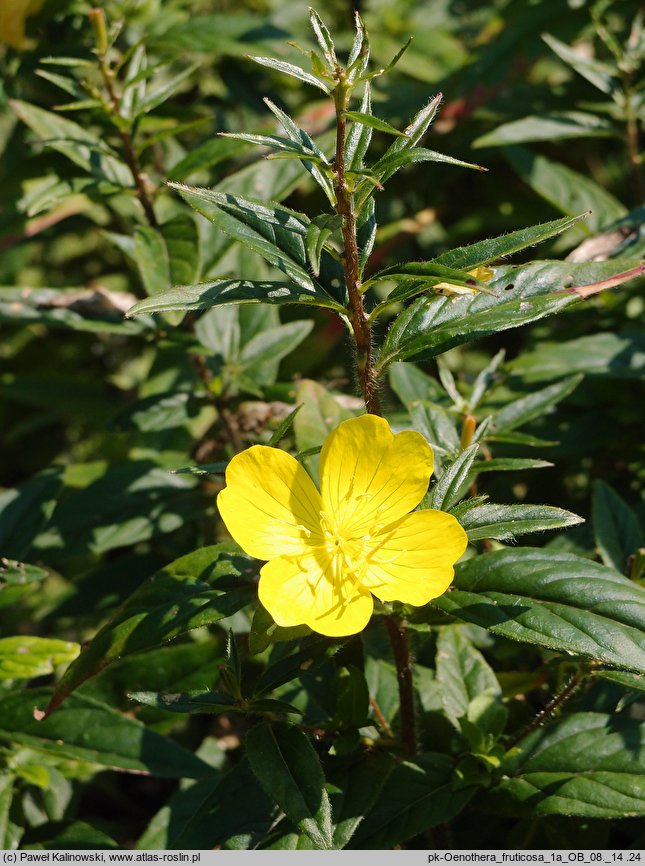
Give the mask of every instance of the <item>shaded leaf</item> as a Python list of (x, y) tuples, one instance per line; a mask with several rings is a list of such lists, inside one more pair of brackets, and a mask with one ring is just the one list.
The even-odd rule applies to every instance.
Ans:
[(34, 706), (43, 711), (51, 697), (51, 691), (47, 689), (29, 689), (3, 696), (0, 700), (0, 733), (14, 742), (41, 750), (53, 755), (94, 763), (109, 768), (170, 778), (202, 778), (211, 774), (211, 768), (185, 748), (145, 727), (142, 723), (122, 715), (104, 704), (78, 695), (71, 696), (66, 706), (42, 721), (37, 721), (33, 716)]
[(592, 503), (592, 516), (595, 540), (603, 561), (608, 566), (622, 574), (626, 573), (628, 560), (638, 548), (645, 546), (645, 539), (636, 514), (610, 485), (601, 480), (595, 480), (594, 485)]
[(280, 807), (294, 824), (313, 841), (317, 848), (327, 850), (333, 847), (330, 803), (324, 785), (324, 775), (317, 755), (307, 738), (299, 729), (280, 723), (258, 725), (250, 731), (247, 738), (247, 757), (251, 767), (265, 791)]
[(121, 187), (132, 187), (134, 183), (130, 169), (114, 155), (105, 142), (82, 126), (60, 116), (19, 100), (12, 100), (10, 104), (20, 119), (33, 130), (42, 143), (60, 153), (92, 175)]
[(349, 847), (353, 849), (390, 849), (439, 824), (449, 821), (464, 808), (475, 792), (475, 788), (459, 788), (452, 759), (443, 754), (427, 753), (419, 756), (415, 761), (405, 762), (396, 767), (387, 780), (376, 805), (367, 815), (350, 841)]
[(0, 493), (0, 548), (3, 558), (21, 560), (26, 557), (36, 536), (48, 523), (54, 510), (62, 486), (63, 474), (60, 467), (53, 467), (36, 475), (19, 487)]
[(118, 659), (147, 649), (151, 649), (192, 629), (215, 622), (236, 612), (253, 598), (256, 589), (251, 581), (256, 569), (245, 556), (237, 552), (233, 544), (221, 544), (200, 549), (173, 562), (140, 587), (97, 634), (63, 676), (52, 699), (51, 711), (82, 683)]
[(538, 141), (550, 141), (582, 137), (615, 136), (616, 131), (613, 125), (604, 119), (593, 114), (571, 111), (573, 112), (556, 112), (534, 115), (507, 122), (478, 138), (472, 144), (473, 148), (492, 147)]
[(544, 415), (546, 410), (558, 403), (575, 390), (584, 377), (580, 374), (563, 380), (555, 384), (507, 403), (494, 417), (494, 427), (496, 431), (508, 432), (522, 426), (529, 421)]

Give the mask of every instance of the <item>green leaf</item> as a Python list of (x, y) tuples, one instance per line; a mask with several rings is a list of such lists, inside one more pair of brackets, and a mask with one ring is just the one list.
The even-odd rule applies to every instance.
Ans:
[(399, 137), (403, 137), (404, 133), (382, 120), (367, 112), (359, 111), (346, 111), (345, 116), (349, 119), (360, 124), (385, 133)]
[(132, 257), (136, 264), (140, 274), (146, 293), (151, 296), (155, 295), (168, 289), (170, 281), (168, 254), (164, 240), (160, 232), (149, 226), (139, 226), (135, 229), (133, 241)]
[(198, 229), (194, 218), (189, 214), (179, 214), (160, 225), (160, 230), (163, 236), (168, 254), (170, 285), (186, 285), (194, 283), (199, 278), (201, 270), (201, 247)]
[[(265, 98), (265, 104), (281, 124), (290, 141), (295, 145), (302, 148), (307, 153), (314, 154), (320, 163), (327, 165), (328, 161), (323, 152), (305, 130), (301, 129), (292, 119), (269, 99)], [(324, 191), (333, 207), (336, 202), (332, 179), (327, 172), (320, 168), (316, 163), (304, 158), (302, 164)]]
[(479, 449), (479, 444), (474, 444), (465, 449), (442, 473), (439, 479), (432, 489), (427, 507), (447, 511), (463, 497), (470, 482), (470, 471)]
[(460, 445), (460, 439), (456, 424), (456, 415), (449, 412), (441, 406), (428, 401), (417, 401), (408, 406), (414, 428), (423, 435), (433, 448), (438, 468), (442, 470), (443, 457), (457, 455)]
[(394, 767), (394, 762), (391, 756), (376, 752), (361, 755), (349, 765), (344, 767), (340, 777), (333, 777), (335, 790), (330, 797), (334, 819), (333, 846), (336, 850), (345, 848), (359, 826), (365, 815), (369, 813)]
[(56, 851), (56, 849), (73, 850), (103, 850), (118, 849), (119, 845), (111, 836), (94, 826), (84, 821), (75, 821), (68, 823), (50, 822), (39, 827), (29, 833), (29, 843), (25, 845), (29, 851)]
[(0, 734), (17, 743), (57, 756), (94, 763), (109, 768), (170, 778), (203, 778), (212, 772), (210, 767), (186, 749), (147, 728), (140, 722), (122, 715), (104, 704), (78, 695), (71, 696), (66, 706), (42, 721), (34, 719), (34, 706), (41, 712), (52, 695), (49, 689), (28, 689), (0, 697)]
[[(313, 380), (303, 379), (298, 385), (296, 392), (296, 401), (303, 405), (294, 423), (294, 429), (297, 447), (302, 452), (322, 446), (326, 437), (339, 423), (354, 416), (353, 412), (343, 406), (339, 400), (323, 386)], [(316, 478), (318, 470), (318, 459), (314, 458), (308, 465)]]
[(268, 663), (255, 685), (254, 690), (255, 696), (262, 696), (284, 684), (298, 679), (333, 656), (340, 648), (343, 642), (335, 641), (316, 634), (312, 634), (298, 641), (290, 640), (275, 646)]
[(333, 41), (328, 29), (314, 9), (310, 8), (310, 22), (322, 51), (331, 69), (333, 69), (337, 63), (337, 60)]
[(14, 794), (14, 788), (15, 776), (9, 773), (5, 772), (0, 773), (0, 846), (6, 850), (12, 850), (18, 846), (22, 833), (22, 829), (13, 824), (10, 819), (10, 809)]
[(51, 517), (61, 490), (63, 475), (60, 467), (53, 467), (36, 475), (19, 487), (0, 493), (0, 548), (3, 558), (21, 560), (26, 557), (36, 536), (48, 523)]
[(493, 147), (539, 141), (552, 141), (575, 138), (590, 137), (613, 137), (617, 134), (614, 125), (604, 119), (593, 114), (572, 111), (570, 112), (556, 112), (532, 115), (505, 123), (475, 140), (472, 144), (473, 148)]
[(590, 57), (585, 53), (575, 50), (548, 33), (541, 36), (547, 44), (560, 58), (601, 92), (614, 96), (622, 92), (622, 87), (620, 81), (614, 75), (613, 71), (610, 67), (594, 58)]
[(316, 277), (319, 275), (321, 259), (326, 242), (333, 234), (341, 228), (343, 218), (339, 215), (323, 214), (313, 219), (308, 226), (305, 241), (307, 252), (308, 260), (312, 271)]
[[(200, 64), (193, 64), (172, 77), (168, 78), (163, 77), (163, 73), (158, 73), (155, 79), (149, 85), (145, 96), (136, 102), (136, 115), (144, 114), (153, 110), (166, 101), (178, 91), (186, 80), (191, 77), (198, 68)], [(157, 78), (162, 79), (157, 83)]]
[(56, 666), (71, 662), (80, 653), (80, 645), (70, 641), (30, 636), (0, 638), (0, 679), (28, 679), (53, 673)]
[[(266, 835), (276, 819), (276, 809), (257, 782), (246, 760), (243, 759), (226, 774), (213, 780), (204, 780), (186, 789), (180, 790), (170, 801), (164, 812), (158, 813), (161, 848), (185, 850), (210, 850), (214, 848), (247, 850), (255, 848)], [(139, 847), (151, 847), (140, 840)]]
[(329, 88), (320, 80), (296, 65), (282, 61), (269, 57), (249, 56), (249, 59), (263, 66), (296, 78), (317, 88), (322, 90), (327, 94), (331, 93)]
[(338, 684), (336, 710), (336, 717), (341, 727), (360, 727), (368, 723), (369, 699), (369, 691), (363, 672), (352, 664), (340, 671)]
[(470, 509), (460, 520), (468, 535), (470, 541), (485, 539), (510, 540), (526, 534), (564, 528), (582, 523), (583, 519), (568, 511), (553, 506), (520, 504), (514, 505), (484, 504)]
[(433, 605), (458, 618), (487, 628), (494, 633), (515, 640), (601, 661), (609, 666), (645, 673), (645, 589), (604, 566), (574, 555), (533, 548), (519, 548), (486, 553), (456, 567), (455, 590), (433, 601)]
[(145, 691), (134, 691), (129, 694), (130, 699), (141, 704), (176, 713), (202, 713), (217, 714), (237, 710), (236, 701), (231, 695), (215, 691), (211, 692), (197, 691), (186, 693), (172, 693)]
[(523, 458), (493, 458), (489, 460), (478, 460), (472, 465), (469, 476), (470, 479), (474, 479), (478, 475), (486, 472), (507, 471), (521, 471), (533, 469), (553, 467), (553, 463), (541, 459)]
[(20, 100), (11, 100), (10, 104), (20, 119), (32, 129), (42, 143), (55, 150), (97, 178), (113, 183), (121, 187), (132, 187), (134, 183), (130, 169), (118, 159), (102, 139), (78, 124)]
[(541, 343), (540, 348), (534, 351), (524, 352), (509, 363), (507, 368), (512, 376), (521, 376), (524, 382), (530, 383), (562, 377), (580, 372), (588, 376), (598, 376), (620, 379), (642, 378), (645, 368), (645, 335), (637, 332), (615, 333), (608, 332), (594, 334), (568, 341), (556, 343)]
[(36, 546), (39, 551), (46, 552), (50, 562), (89, 552), (101, 553), (175, 531), (187, 520), (194, 519), (204, 510), (204, 499), (198, 488), (196, 479), (176, 476), (149, 460), (131, 460), (122, 464), (103, 464), (100, 476), (84, 487), (65, 496), (58, 505), (46, 530), (37, 537)]
[(481, 654), (466, 637), (461, 626), (447, 626), (440, 629), (437, 642), (436, 665), (436, 677), (440, 687), (442, 703), (449, 718), (455, 722), (463, 717), (467, 717), (471, 704), (477, 697), (485, 694), (501, 696), (501, 689), (494, 672)]
[(590, 212), (589, 216), (581, 227), (586, 234), (595, 234), (627, 213), (625, 206), (588, 176), (575, 171), (563, 164), (555, 162), (519, 146), (512, 146), (504, 149), (504, 155), (518, 174), (534, 191), (562, 213), (569, 215), (579, 214), (584, 211)]
[(553, 237), (576, 225), (582, 220), (587, 218), (588, 212), (576, 216), (562, 218), (511, 232), (501, 236), (480, 241), (467, 246), (453, 249), (442, 254), (432, 261), (435, 263), (447, 267), (465, 270), (489, 264), (500, 258), (505, 257)]
[(364, 288), (381, 280), (403, 281), (391, 292), (386, 301), (387, 304), (407, 299), (444, 281), (449, 281), (457, 285), (473, 288), (480, 287), (487, 289), (487, 285), (467, 272), (450, 268), (430, 262), (408, 262), (389, 267), (375, 274), (364, 284)]
[(363, 166), (363, 161), (372, 138), (372, 125), (356, 120), (356, 116), (371, 116), (371, 88), (369, 82), (366, 82), (359, 113), (354, 113), (354, 121), (347, 135), (345, 149), (345, 161), (347, 170), (357, 170)]
[(436, 380), (420, 370), (413, 363), (395, 362), (388, 369), (389, 384), (403, 405), (408, 407), (416, 401), (440, 401), (445, 396), (440, 385)]
[(596, 545), (605, 564), (621, 574), (626, 574), (628, 560), (639, 548), (645, 546), (645, 539), (636, 514), (610, 485), (601, 480), (595, 480), (594, 485), (592, 503), (592, 518)]
[(537, 816), (557, 814), (593, 818), (615, 819), (645, 815), (645, 800), (643, 796), (643, 776), (645, 772), (645, 725), (622, 714), (577, 713), (544, 730), (537, 730), (523, 740), (519, 746), (508, 753), (502, 765), (503, 779), (486, 795), (486, 803), (508, 814)]
[(379, 375), (391, 361), (406, 359), (417, 355), (426, 357), (440, 354), (457, 345), (535, 321), (560, 311), (578, 300), (577, 294), (564, 288), (572, 279), (576, 286), (594, 283), (624, 272), (632, 265), (632, 260), (619, 259), (600, 263), (577, 263), (550, 261), (496, 268), (494, 277), (488, 285), (499, 297), (479, 293), (471, 297), (446, 298), (440, 297), (422, 297), (411, 304), (393, 323), (386, 337), (376, 364)]
[[(284, 272), (304, 291), (328, 297), (327, 293), (312, 278), (306, 269), (307, 261), (305, 242), (308, 220), (305, 216), (275, 203), (267, 203), (230, 194), (170, 184), (177, 189), (185, 200), (226, 234), (261, 256), (268, 262)], [(339, 301), (342, 293), (337, 292)]]
[(136, 590), (87, 646), (79, 657), (68, 669), (62, 678), (52, 699), (50, 712), (81, 684), (118, 659), (156, 647), (192, 629), (216, 622), (238, 611), (254, 597), (255, 589), (252, 579), (256, 567), (231, 544), (221, 544), (200, 549), (173, 562)]
[(274, 800), (301, 832), (305, 833), (319, 849), (328, 850), (333, 847), (331, 813), (323, 772), (317, 755), (306, 736), (298, 729), (282, 723), (261, 724), (252, 729), (247, 736), (247, 755), (251, 768), (267, 794)]
[(275, 328), (269, 328), (257, 334), (242, 347), (239, 357), (239, 362), (243, 375), (249, 379), (256, 385), (271, 384), (275, 380), (274, 369), (275, 365), (297, 347), (310, 333), (314, 324), (312, 320), (302, 320), (288, 323)]
[(445, 823), (461, 812), (475, 792), (475, 788), (460, 788), (456, 779), (454, 762), (444, 754), (426, 753), (411, 761), (406, 761), (395, 768), (388, 778), (375, 806), (367, 815), (352, 838), (348, 847), (355, 849), (369, 849), (373, 850), (390, 849), (439, 824)]
[(267, 444), (272, 447), (277, 447), (280, 442), (289, 432), (294, 423), (296, 416), (302, 407), (301, 404), (295, 407), (280, 423), (271, 436)]
[(199, 403), (190, 392), (171, 391), (152, 395), (137, 401), (118, 414), (112, 422), (112, 426), (117, 430), (130, 430), (134, 429), (144, 432), (158, 432), (184, 426), (199, 412)]
[(563, 380), (539, 391), (536, 391), (508, 403), (494, 416), (494, 430), (504, 432), (511, 431), (538, 417), (543, 417), (546, 410), (560, 402), (577, 388), (584, 377), (580, 374)]
[(176, 287), (140, 301), (129, 309), (127, 315), (131, 317), (157, 312), (209, 310), (213, 307), (229, 304), (263, 303), (283, 305), (288, 304), (303, 304), (323, 307), (345, 313), (345, 308), (334, 300), (319, 286), (309, 292), (295, 283), (283, 281), (259, 281), (228, 279), (219, 279), (192, 286)]
[(246, 149), (234, 140), (227, 139), (222, 137), (216, 137), (191, 150), (168, 171), (168, 179), (172, 181), (182, 181), (194, 173), (210, 168), (230, 158), (239, 156)]
[(76, 331), (96, 333), (139, 334), (149, 329), (150, 321), (131, 322), (123, 321), (123, 312), (134, 299), (132, 295), (100, 289), (59, 289), (6, 288), (0, 287), (0, 322), (39, 324), (52, 328), (68, 329)]

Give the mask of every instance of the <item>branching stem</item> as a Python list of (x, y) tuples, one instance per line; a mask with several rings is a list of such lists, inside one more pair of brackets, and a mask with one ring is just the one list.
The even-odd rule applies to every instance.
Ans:
[[(137, 195), (150, 227), (157, 228), (158, 224), (152, 203), (147, 190), (137, 154), (131, 137), (130, 130), (117, 123), (117, 129), (123, 145), (124, 157), (134, 180)], [(110, 103), (109, 108), (110, 112), (120, 121), (120, 97), (115, 87), (113, 71), (110, 66), (108, 59), (106, 39), (99, 36), (97, 53), (100, 72), (105, 84)], [(102, 9), (96, 9), (91, 12), (93, 26), (99, 34), (105, 29), (104, 13)]]

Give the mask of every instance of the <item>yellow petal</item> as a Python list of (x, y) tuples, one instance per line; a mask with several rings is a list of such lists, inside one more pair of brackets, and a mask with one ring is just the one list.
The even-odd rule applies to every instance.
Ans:
[(325, 512), (333, 518), (343, 535), (359, 535), (371, 532), (375, 523), (385, 527), (399, 519), (416, 507), (426, 493), (433, 466), (433, 452), (421, 433), (407, 431), (394, 435), (385, 419), (372, 415), (365, 415), (342, 422), (327, 438), (322, 449), (320, 463), (321, 491)]
[(317, 558), (311, 555), (294, 558), (279, 557), (262, 566), (258, 591), (260, 600), (279, 626), (308, 625), (311, 629), (326, 636), (335, 637), (358, 633), (366, 627), (373, 610), (373, 600), (369, 591), (359, 585), (354, 585), (350, 578), (342, 577), (340, 581), (335, 580), (332, 559), (321, 553)]
[(454, 564), (467, 548), (467, 535), (454, 517), (441, 511), (423, 510), (409, 515), (387, 531), (372, 539), (373, 547), (368, 556), (368, 570), (364, 582), (374, 595), (384, 601), (398, 600), (404, 603), (420, 606), (444, 593), (450, 584), (454, 575)]
[(226, 488), (218, 495), (217, 504), (221, 517), (234, 540), (251, 556), (267, 560), (278, 556), (304, 552), (308, 541), (314, 543), (320, 532), (320, 511), (322, 506), (319, 493), (305, 470), (292, 456), (281, 450), (265, 446), (254, 446), (231, 459), (226, 471)]

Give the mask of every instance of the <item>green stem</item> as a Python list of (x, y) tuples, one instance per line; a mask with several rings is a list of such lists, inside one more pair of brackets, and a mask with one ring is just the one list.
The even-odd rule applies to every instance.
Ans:
[(349, 302), (350, 322), (356, 345), (356, 363), (358, 378), (367, 411), (372, 414), (381, 415), (381, 410), (372, 355), (371, 325), (365, 313), (360, 275), (359, 254), (356, 230), (356, 219), (353, 198), (347, 183), (345, 168), (346, 120), (345, 114), (348, 98), (348, 91), (343, 70), (337, 69), (338, 84), (334, 92), (334, 101), (336, 113), (336, 145), (334, 165), (334, 189), (336, 197), (336, 211), (342, 218), (342, 233), (344, 250), (342, 261)]

